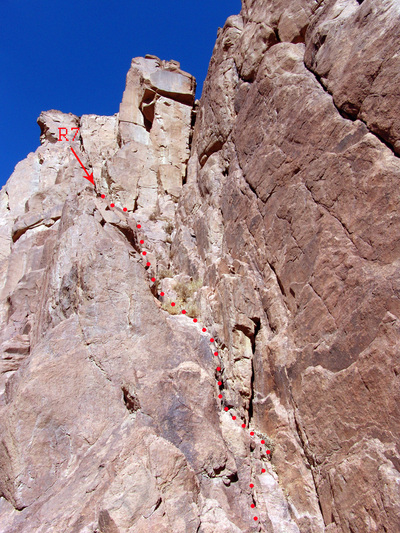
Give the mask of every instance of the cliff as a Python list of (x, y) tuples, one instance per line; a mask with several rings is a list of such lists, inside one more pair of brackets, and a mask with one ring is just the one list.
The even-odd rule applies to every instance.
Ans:
[[(393, 0), (244, 0), (241, 14), (230, 17), (218, 35), (200, 103), (194, 102), (195, 80), (176, 63), (149, 56), (132, 60), (119, 113), (112, 117), (44, 112), (39, 118), (41, 146), (18, 165), (0, 194), (0, 345), (0, 530), (5, 533), (232, 532), (315, 533), (394, 532), (400, 529), (399, 296), (400, 219), (398, 194), (400, 133), (399, 88), (400, 9)], [(94, 177), (94, 186), (87, 180), (75, 154)]]

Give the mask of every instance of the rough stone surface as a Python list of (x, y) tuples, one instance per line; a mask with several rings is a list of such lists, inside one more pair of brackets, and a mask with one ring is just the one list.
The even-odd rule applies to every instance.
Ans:
[[(195, 78), (180, 70), (180, 63), (149, 56), (132, 60), (119, 113), (111, 117), (77, 116), (52, 110), (40, 115), (41, 146), (17, 166), (0, 195), (0, 527), (1, 533), (73, 533), (222, 532), (315, 533), (394, 532), (400, 530), (400, 506), (399, 267), (400, 244), (398, 130), (398, 57), (400, 14), (397, 2), (388, 0), (244, 0), (241, 14), (230, 17), (218, 35), (200, 105), (194, 105)], [(75, 140), (58, 141), (59, 128), (80, 128)], [(94, 177), (95, 188), (85, 179), (71, 146)]]
[[(194, 79), (180, 70), (178, 62), (162, 62), (156, 58), (134, 59), (119, 114), (112, 117), (66, 115), (58, 111), (43, 112), (38, 120), (42, 132), (40, 148), (19, 164), (1, 193), (1, 247), (0, 469), (0, 530), (6, 532), (175, 532), (252, 531), (249, 482), (269, 460), (259, 449), (255, 464), (249, 457), (250, 441), (222, 408), (216, 383), (215, 360), (208, 337), (189, 317), (171, 315), (162, 308), (163, 302), (150, 279), (155, 275), (174, 297), (190, 279), (162, 274), (168, 268), (175, 211), (186, 173), (193, 109)], [(71, 149), (77, 152), (86, 168), (94, 174), (95, 187), (88, 183)], [(59, 141), (59, 128), (79, 128), (79, 135)], [(273, 489), (277, 506), (287, 510), (286, 498), (279, 486)], [(154, 92), (149, 108), (144, 108), (143, 96), (149, 88)], [(146, 259), (140, 254), (144, 247), (149, 251)]]
[(400, 224), (397, 188), (400, 172), (395, 134), (398, 117), (397, 57), (400, 15), (396, 2), (285, 2), (256, 0), (244, 3), (241, 16), (230, 17), (218, 36), (195, 125), (187, 182), (179, 203), (177, 233), (172, 246), (174, 264), (192, 276), (200, 270), (207, 286), (201, 301), (201, 315), (217, 328), (219, 339), (226, 346), (225, 369), (230, 401), (254, 425), (274, 439), (273, 463), (291, 502), (290, 510), (301, 531), (395, 531), (400, 528), (399, 469), (399, 395), (398, 358), (399, 326), (398, 273)]
[(336, 106), (352, 119), (359, 119), (366, 123), (369, 129), (387, 143), (396, 153), (400, 155), (400, 53), (400, 39), (399, 28), (400, 6), (396, 0), (372, 0), (345, 2), (338, 0), (330, 0), (321, 4), (308, 28), (306, 57), (306, 65), (320, 78), (321, 82), (332, 95)]

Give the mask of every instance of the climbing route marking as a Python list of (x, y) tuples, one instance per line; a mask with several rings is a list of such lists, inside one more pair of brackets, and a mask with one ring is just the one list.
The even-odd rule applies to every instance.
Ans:
[[(217, 384), (220, 388), (223, 384), (221, 379), (217, 377)], [(142, 249), (141, 253), (143, 256), (147, 256), (147, 251)], [(222, 400), (224, 395), (220, 392), (218, 395), (218, 399)], [(249, 434), (251, 437), (255, 437), (255, 432), (250, 430)], [(156, 279), (154, 276), (150, 278), (152, 283), (156, 283)], [(222, 371), (220, 366), (216, 366), (216, 372), (220, 372)], [(265, 439), (260, 439), (260, 445), (265, 445)], [(212, 344), (216, 342), (214, 337), (212, 337), (209, 339)], [(249, 487), (250, 489), (254, 489), (254, 483), (250, 482)], [(140, 239), (139, 243), (143, 246), (145, 242), (144, 239)], [(228, 412), (230, 408), (228, 406), (224, 406), (224, 411)], [(265, 452), (268, 456), (272, 453), (268, 448)], [(141, 229), (141, 224), (137, 222), (136, 229)], [(165, 296), (165, 293), (161, 291), (158, 295), (161, 297)], [(203, 333), (207, 332), (207, 328), (202, 326), (202, 331)], [(214, 356), (218, 357), (220, 352), (214, 351)], [(234, 422), (237, 418), (236, 415), (232, 415), (231, 417)], [(246, 430), (246, 423), (242, 423), (241, 427)], [(257, 506), (253, 503), (249, 506), (253, 509)], [(267, 469), (262, 468), (260, 473), (265, 473)], [(258, 522), (258, 517), (254, 515), (253, 520)], [(147, 262), (146, 265), (147, 268), (151, 266), (151, 262)], [(171, 302), (170, 306), (175, 307), (176, 303), (175, 302)], [(115, 207), (115, 203), (110, 203), (110, 207), (113, 208)], [(193, 322), (196, 323), (198, 322), (197, 318), (193, 318)], [(100, 198), (105, 199), (106, 197), (103, 193)], [(183, 309), (181, 312), (185, 315), (187, 311)], [(123, 212), (127, 212), (127, 208), (123, 207)]]

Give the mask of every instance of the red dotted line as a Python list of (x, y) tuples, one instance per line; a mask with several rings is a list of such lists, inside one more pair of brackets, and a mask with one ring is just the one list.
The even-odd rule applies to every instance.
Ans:
[[(220, 377), (216, 377), (217, 381), (217, 384), (220, 389), (220, 393), (218, 394), (218, 398), (222, 400), (224, 395), (221, 392), (221, 387), (223, 386), (223, 382), (221, 381)], [(222, 372), (221, 366), (217, 366), (216, 371), (218, 374)], [(147, 251), (142, 249), (141, 253), (143, 256), (147, 256)], [(254, 438), (255, 432), (254, 431), (250, 431), (249, 435)], [(228, 406), (224, 406), (224, 411), (228, 412), (230, 408)], [(219, 357), (219, 352), (214, 350), (214, 356)], [(271, 454), (271, 450), (267, 449), (265, 451), (268, 456)], [(246, 427), (246, 423), (242, 422), (241, 426), (244, 430)], [(266, 440), (262, 439), (260, 441), (260, 445), (264, 445)], [(235, 415), (231, 415), (232, 420), (236, 421), (237, 417)], [(163, 291), (159, 292), (159, 296), (163, 297), (165, 294)], [(210, 343), (215, 343), (215, 340), (212, 336), (210, 339)], [(250, 483), (249, 487), (254, 490), (254, 483)], [(145, 241), (142, 239), (138, 242), (143, 246)], [(154, 283), (157, 279), (155, 277), (151, 277), (151, 281)], [(110, 207), (113, 208), (115, 207), (115, 203), (109, 203)], [(142, 226), (139, 222), (136, 227), (140, 230)], [(176, 303), (174, 302), (170, 302), (171, 307), (175, 307)], [(202, 327), (202, 331), (203, 333), (207, 332), (207, 328)], [(188, 312), (184, 309), (180, 312), (184, 315)], [(256, 506), (253, 502), (250, 506), (253, 510)], [(145, 267), (150, 267), (152, 263), (147, 262)], [(265, 473), (267, 469), (262, 468), (260, 473)], [(193, 322), (196, 323), (198, 322), (197, 318), (193, 318)], [(254, 521), (258, 520), (258, 516), (253, 516)], [(105, 195), (103, 193), (100, 198), (105, 199)], [(122, 211), (127, 212), (127, 208), (125, 206)]]

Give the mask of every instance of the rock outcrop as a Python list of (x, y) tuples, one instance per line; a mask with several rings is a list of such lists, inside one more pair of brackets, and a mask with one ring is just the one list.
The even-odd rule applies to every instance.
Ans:
[[(154, 56), (133, 59), (119, 112), (112, 117), (44, 112), (39, 118), (41, 146), (18, 165), (0, 195), (0, 345), (0, 531), (6, 533), (244, 532), (301, 533), (394, 532), (400, 530), (399, 295), (400, 223), (397, 188), (400, 175), (398, 85), (400, 10), (393, 0), (244, 0), (241, 14), (230, 17), (218, 35), (200, 105), (194, 103), (195, 80), (174, 61), (162, 61)], [(71, 147), (94, 177), (95, 187), (86, 180)], [(75, 132), (60, 141), (59, 128)]]
[[(399, 473), (399, 388), (398, 365), (399, 317), (399, 197), (396, 191), (400, 174), (399, 153), (398, 65), (400, 14), (395, 1), (290, 1), (245, 1), (241, 15), (230, 17), (218, 35), (196, 122), (187, 182), (179, 206), (179, 233), (173, 244), (174, 263), (190, 274), (201, 269), (208, 289), (201, 313), (218, 326), (218, 335), (226, 347), (226, 374), (231, 405), (241, 406), (241, 413), (275, 441), (274, 464), (291, 501), (293, 512), (301, 531), (357, 532), (394, 531), (400, 528)], [(195, 235), (195, 246), (187, 245), (189, 233)]]

